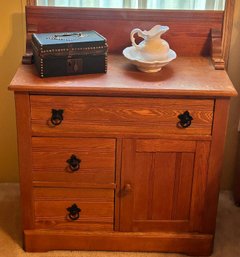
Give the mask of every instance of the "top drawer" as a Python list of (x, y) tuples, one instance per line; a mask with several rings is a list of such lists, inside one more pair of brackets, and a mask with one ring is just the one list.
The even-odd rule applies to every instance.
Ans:
[[(31, 114), (33, 135), (54, 135), (52, 136), (67, 134), (67, 135), (79, 133), (116, 134), (140, 134), (159, 135), (160, 133), (169, 134), (184, 134), (191, 135), (195, 134), (202, 135), (210, 135), (212, 126), (214, 100), (200, 99), (168, 99), (146, 98), (103, 97), (67, 96), (50, 96), (30, 95), (31, 107)], [(179, 116), (187, 111), (192, 118), (191, 125), (184, 128), (181, 127)], [(59, 120), (59, 113), (53, 115), (51, 110), (61, 111), (63, 120)], [(53, 126), (52, 122), (58, 124)], [(187, 124), (184, 120), (182, 124)]]

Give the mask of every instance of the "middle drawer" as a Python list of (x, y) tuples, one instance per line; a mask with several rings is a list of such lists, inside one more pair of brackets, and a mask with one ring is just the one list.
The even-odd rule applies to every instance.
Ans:
[(36, 181), (61, 182), (67, 182), (85, 184), (113, 184), (115, 179), (115, 139), (82, 138), (56, 138), (34, 137), (32, 140), (32, 160), (33, 180)]

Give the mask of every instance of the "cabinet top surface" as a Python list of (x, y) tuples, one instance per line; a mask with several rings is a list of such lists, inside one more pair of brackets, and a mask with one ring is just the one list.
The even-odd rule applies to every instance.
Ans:
[(212, 96), (233, 96), (237, 94), (226, 72), (222, 70), (215, 70), (209, 59), (204, 57), (179, 57), (163, 68), (160, 72), (154, 73), (144, 73), (139, 71), (122, 56), (116, 55), (108, 55), (108, 70), (106, 74), (91, 74), (70, 76), (46, 78), (40, 78), (38, 75), (34, 65), (21, 65), (17, 71), (8, 89), (16, 91), (29, 91), (35, 93), (87, 94), (90, 95), (103, 95), (156, 96), (169, 95), (201, 96), (205, 97)]

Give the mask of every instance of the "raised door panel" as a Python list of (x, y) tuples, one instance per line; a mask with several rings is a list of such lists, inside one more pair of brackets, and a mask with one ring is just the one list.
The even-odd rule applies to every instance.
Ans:
[(120, 231), (201, 231), (201, 217), (199, 217), (204, 204), (204, 197), (207, 172), (207, 165), (200, 164), (202, 162), (207, 163), (209, 147), (209, 142), (182, 141), (170, 140), (124, 140), (123, 147), (122, 171), (120, 197)]

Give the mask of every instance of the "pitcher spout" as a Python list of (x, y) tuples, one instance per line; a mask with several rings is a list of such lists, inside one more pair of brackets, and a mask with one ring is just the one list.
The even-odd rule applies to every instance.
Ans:
[(153, 37), (160, 36), (165, 33), (165, 32), (169, 30), (169, 27), (168, 26), (156, 25), (148, 31), (144, 30), (146, 31), (143, 31), (143, 34), (147, 37), (151, 37), (149, 38)]

